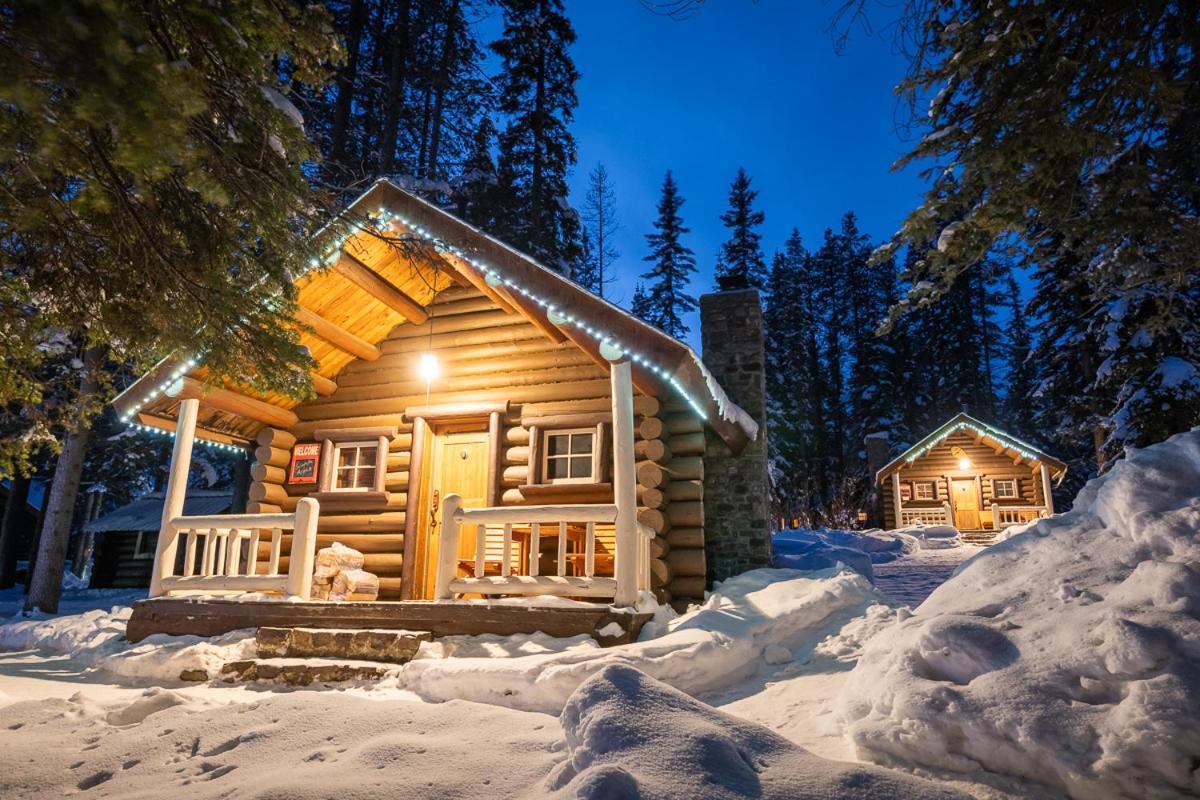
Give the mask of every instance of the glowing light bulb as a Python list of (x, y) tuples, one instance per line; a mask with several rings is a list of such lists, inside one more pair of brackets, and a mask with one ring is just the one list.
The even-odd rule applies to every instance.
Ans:
[(971, 467), (971, 463), (970, 459), (966, 457), (963, 457), (958, 460), (958, 465), (960, 470), (967, 470)]
[(418, 372), (422, 379), (428, 383), (439, 377), (440, 373), (440, 364), (435, 354), (431, 352), (426, 352), (421, 355), (420, 361), (418, 367)]

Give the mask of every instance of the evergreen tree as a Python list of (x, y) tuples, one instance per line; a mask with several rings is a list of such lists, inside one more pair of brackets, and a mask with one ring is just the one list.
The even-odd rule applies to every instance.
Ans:
[(613, 240), (620, 227), (616, 207), (615, 194), (607, 171), (603, 163), (598, 163), (590, 175), (583, 207), (584, 232), (591, 245), (591, 257), (580, 260), (585, 267), (582, 273), (577, 272), (576, 281), (603, 299), (606, 285), (612, 282), (615, 261), (620, 255)]
[(684, 201), (670, 171), (665, 176), (657, 209), (658, 215), (654, 224), (655, 232), (645, 235), (650, 252), (643, 260), (654, 265), (642, 276), (650, 285), (644, 295), (645, 311), (640, 316), (672, 336), (681, 339), (689, 330), (682, 316), (697, 309), (697, 300), (686, 292), (692, 275), (696, 270), (693, 251), (682, 243), (682, 236), (689, 232), (679, 213)]
[(810, 274), (818, 311), (816, 318), (819, 326), (820, 360), (824, 386), (822, 394), (823, 416), (825, 423), (821, 453), (821, 486), (826, 493), (823, 499), (827, 505), (831, 498), (829, 494), (840, 482), (846, 471), (846, 452), (848, 432), (846, 378), (850, 361), (845, 353), (849, 318), (844, 281), (844, 239), (826, 228), (821, 246), (812, 254)]
[(729, 209), (721, 215), (721, 221), (730, 232), (729, 240), (722, 244), (716, 270), (716, 277), (735, 276), (744, 278), (750, 286), (762, 290), (767, 288), (767, 273), (761, 246), (761, 234), (756, 230), (764, 221), (765, 217), (762, 211), (754, 210), (753, 203), (759, 192), (750, 188), (751, 180), (745, 173), (744, 169), (740, 168), (729, 190)]
[(1021, 436), (1030, 439), (1038, 438), (1035, 414), (1034, 393), (1036, 380), (1032, 336), (1019, 286), (1014, 276), (1010, 273), (1005, 280), (1005, 292), (1007, 296), (1009, 315), (1006, 334), (1007, 362), (1004, 398), (1006, 423)]
[[(1099, 4), (1078, 0), (1038, 4), (987, 4), (963, 1), (911, 5), (905, 30), (912, 32), (914, 60), (900, 91), (926, 118), (932, 132), (898, 163), (929, 162), (932, 180), (923, 203), (908, 216), (891, 247), (905, 243), (926, 249), (912, 289), (921, 295), (947, 292), (961, 273), (983, 263), (997, 242), (1020, 238), (1037, 268), (1067, 258), (1081, 265), (1074, 289), (1086, 299), (1080, 326), (1104, 346), (1095, 381), (1076, 384), (1084, 408), (1103, 402), (1104, 458), (1111, 458), (1128, 445), (1143, 446), (1200, 422), (1200, 333), (1197, 329), (1195, 240), (1200, 209), (1200, 149), (1194, 145), (1200, 121), (1200, 89), (1194, 4), (1173, 2)], [(923, 101), (930, 86), (944, 87), (925, 110)], [(1088, 415), (1071, 414), (1076, 425)]]
[(458, 217), (485, 231), (490, 231), (495, 227), (500, 202), (497, 171), (492, 155), (492, 148), (496, 135), (495, 126), (486, 114), (481, 120), (472, 142), (472, 146), (462, 171), (453, 182), (453, 204)]
[(579, 76), (567, 48), (575, 41), (575, 33), (564, 13), (561, 0), (502, 0), (505, 24), (503, 37), (491, 47), (503, 60), (498, 106), (508, 123), (500, 137), (499, 177), (505, 196), (497, 232), (503, 239), (555, 270), (568, 275), (579, 254), (579, 219), (568, 203), (566, 179), (576, 157), (576, 143), (568, 127), (577, 103), (575, 83)]
[(798, 520), (810, 525), (818, 515), (826, 487), (821, 485), (825, 421), (815, 299), (808, 273), (810, 258), (803, 245), (799, 232), (793, 229), (782, 252), (776, 253), (772, 263), (768, 298), (764, 312), (766, 335), (766, 375), (768, 426), (770, 434), (774, 500), (777, 514), (785, 520)]
[(643, 284), (639, 281), (636, 286), (631, 300), (630, 311), (634, 316), (647, 322), (654, 324), (651, 319), (651, 311), (649, 303), (649, 299)]
[(0, 164), (0, 269), (0, 338), (7, 346), (0, 373), (0, 473), (27, 472), (32, 451), (61, 441), (29, 603), (49, 612), (57, 608), (66, 545), (92, 418), (110, 394), (113, 361), (154, 360), (173, 351), (202, 353), (213, 375), (253, 376), (258, 383), (295, 396), (306, 392), (309, 357), (297, 347), (291, 319), (295, 292), (290, 276), (303, 272), (316, 247), (306, 234), (328, 219), (322, 198), (311, 193), (301, 170), (315, 155), (305, 136), (300, 115), (285, 95), (294, 82), (321, 85), (324, 64), (336, 60), (321, 9), (257, 0), (222, 0), (214, 5), (72, 1), (52, 4), (24, 1), (7, 4), (0, 29), (0, 148), (7, 154)]

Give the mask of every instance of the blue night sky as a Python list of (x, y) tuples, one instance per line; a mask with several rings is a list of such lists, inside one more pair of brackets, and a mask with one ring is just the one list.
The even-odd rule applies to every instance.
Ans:
[[(572, 52), (582, 77), (578, 85), (579, 102), (574, 125), (579, 158), (571, 184), (573, 204), (581, 206), (589, 172), (598, 161), (606, 164), (614, 183), (620, 219), (618, 279), (611, 290), (614, 299), (627, 306), (646, 251), (644, 236), (651, 228), (662, 179), (667, 168), (673, 170), (686, 202), (682, 210), (700, 271), (692, 290), (697, 296), (712, 287), (712, 271), (725, 231), (718, 218), (726, 206), (728, 186), (740, 165), (745, 167), (759, 193), (758, 206), (766, 215), (762, 239), (768, 259), (795, 226), (811, 247), (848, 209), (857, 212), (861, 226), (876, 242), (895, 231), (905, 214), (919, 202), (922, 187), (916, 169), (890, 173), (890, 164), (905, 151), (909, 137), (897, 123), (904, 118), (891, 89), (903, 75), (906, 62), (893, 45), (890, 28), (872, 34), (856, 28), (842, 52), (836, 52), (829, 25), (839, 3), (790, 0), (708, 0), (688, 19), (680, 21), (650, 13), (635, 0), (566, 0), (567, 12), (579, 36)], [(874, 12), (881, 16), (889, 10), (875, 5)], [(877, 29), (889, 20), (872, 19)], [(691, 320), (694, 339), (699, 321)]]

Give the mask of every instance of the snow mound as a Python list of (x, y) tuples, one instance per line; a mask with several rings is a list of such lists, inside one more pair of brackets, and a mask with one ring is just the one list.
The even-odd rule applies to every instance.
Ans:
[(203, 670), (214, 677), (224, 663), (254, 657), (253, 630), (236, 631), (217, 637), (153, 635), (136, 644), (131, 644), (124, 639), (126, 624), (132, 612), (130, 607), (115, 607), (108, 611), (93, 610), (82, 613), (45, 619), (33, 618), (0, 625), (0, 651), (41, 650), (65, 655), (88, 667), (102, 669), (114, 675), (158, 681), (177, 682), (183, 670)]
[(797, 800), (846, 797), (867, 798), (959, 798), (965, 796), (923, 780), (869, 766), (822, 759), (762, 726), (726, 715), (628, 666), (611, 665), (588, 680), (570, 697), (560, 719), (566, 739), (567, 757), (549, 776), (545, 787), (559, 797), (588, 798), (642, 797), (647, 798), (691, 797), (711, 799), (755, 797)]
[(761, 569), (743, 573), (716, 586), (703, 605), (653, 628), (648, 625), (640, 642), (620, 647), (598, 648), (589, 639), (564, 649), (516, 656), (506, 647), (504, 657), (470, 657), (472, 649), (461, 647), (454, 658), (417, 658), (396, 675), (397, 686), (432, 701), (462, 699), (554, 714), (560, 713), (569, 696), (586, 680), (612, 664), (632, 666), (691, 695), (723, 691), (770, 666), (764, 659), (779, 660), (781, 648), (811, 647), (842, 628), (846, 621), (885, 601), (867, 579), (847, 569), (805, 573), (789, 570)]
[(840, 712), (860, 756), (884, 763), (918, 764), (935, 770), (996, 773), (1040, 782), (1079, 798), (1162, 798), (1200, 795), (1200, 561), (1200, 433), (1200, 428), (1130, 454), (1106, 474), (1083, 487), (1070, 513), (1042, 520), (974, 557), (924, 602), (915, 614), (872, 639), (840, 695)]

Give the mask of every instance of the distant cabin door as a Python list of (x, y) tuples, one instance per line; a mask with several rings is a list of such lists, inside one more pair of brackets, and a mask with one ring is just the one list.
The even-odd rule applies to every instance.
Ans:
[[(487, 430), (465, 430), (459, 427), (436, 432), (431, 443), (424, 502), (424, 512), (420, 529), (421, 545), (418, 549), (418, 560), (414, 572), (418, 585), (412, 597), (422, 599), (431, 599), (434, 593), (438, 554), (438, 543), (442, 521), (441, 510), (446, 496), (455, 492), (461, 496), (465, 507), (482, 507), (487, 505), (487, 483), (489, 452), (489, 440)], [(474, 538), (464, 536), (460, 542), (460, 559), (472, 559), (474, 551)]]
[(955, 527), (961, 530), (976, 530), (980, 528), (980, 505), (977, 482), (975, 478), (952, 480), (952, 497), (954, 513)]

